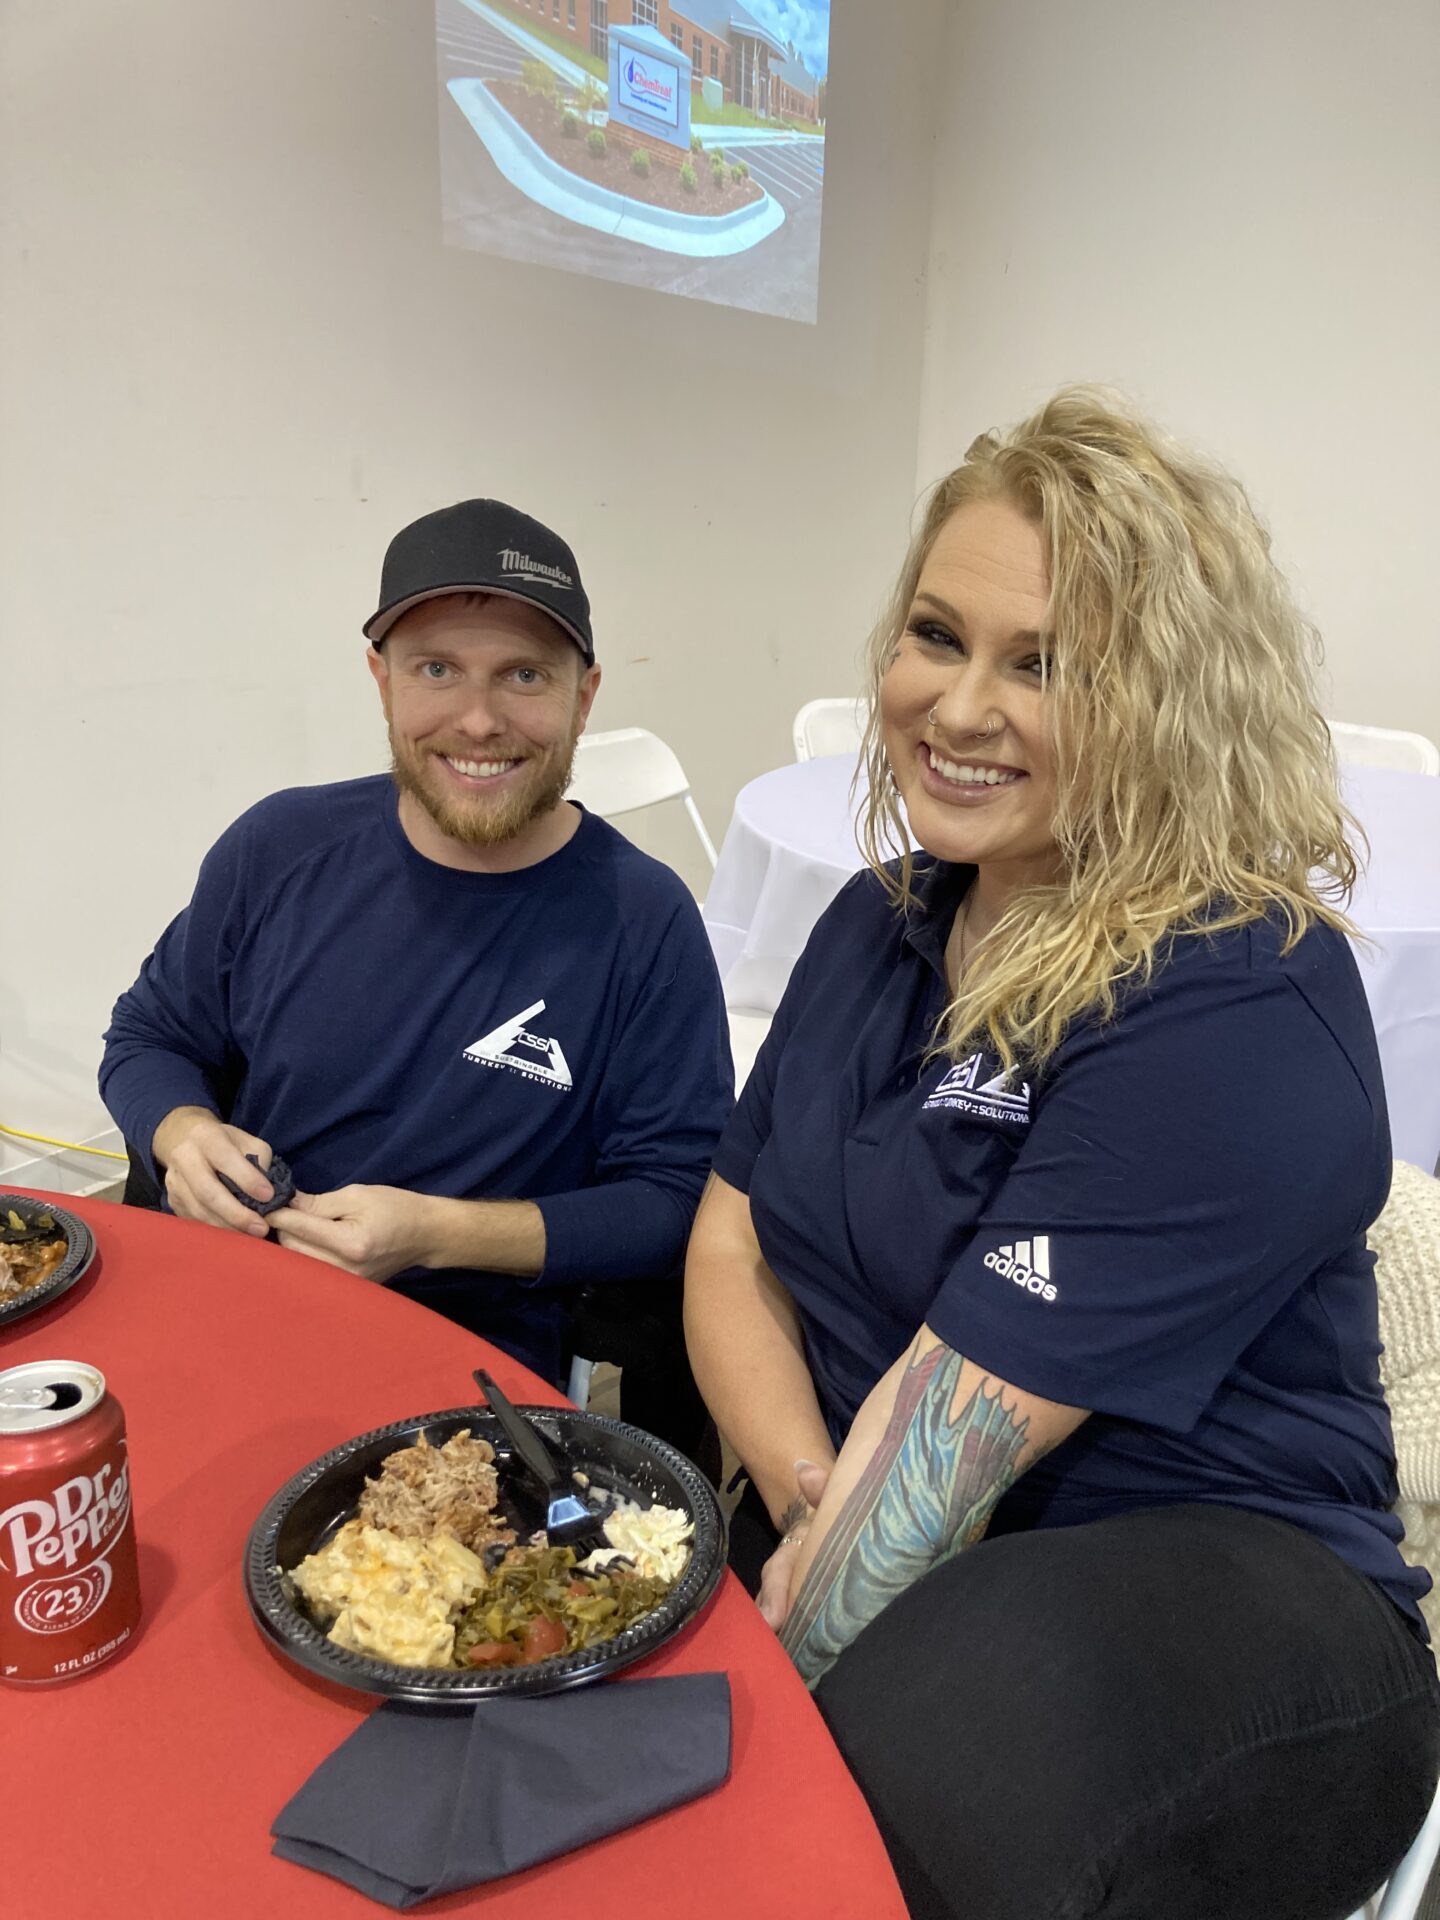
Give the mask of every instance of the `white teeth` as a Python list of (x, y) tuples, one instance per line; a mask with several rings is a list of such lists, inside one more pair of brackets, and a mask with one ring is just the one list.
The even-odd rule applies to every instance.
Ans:
[(987, 785), (1012, 784), (1023, 776), (1018, 772), (1000, 769), (993, 766), (984, 767), (955, 763), (941, 757), (932, 748), (930, 754), (931, 765), (943, 778), (956, 784)]
[(448, 765), (461, 774), (475, 778), (492, 777), (506, 772), (519, 763), (515, 760), (484, 762), (463, 761), (449, 756), (445, 756)]

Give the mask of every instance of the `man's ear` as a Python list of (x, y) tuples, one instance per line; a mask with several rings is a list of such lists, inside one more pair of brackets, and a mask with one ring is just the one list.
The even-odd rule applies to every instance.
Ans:
[(578, 707), (580, 719), (580, 732), (583, 733), (601, 681), (601, 669), (598, 664), (587, 667), (580, 680)]
[(367, 664), (379, 691), (383, 710), (388, 721), (390, 711), (390, 677), (389, 664), (382, 652), (374, 646), (367, 648)]

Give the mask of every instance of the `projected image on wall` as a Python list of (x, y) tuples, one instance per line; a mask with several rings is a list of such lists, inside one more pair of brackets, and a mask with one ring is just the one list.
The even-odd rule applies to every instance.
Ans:
[(460, 0), (436, 0), (443, 232), (448, 244), (809, 322), (816, 319), (824, 174), (830, 0)]

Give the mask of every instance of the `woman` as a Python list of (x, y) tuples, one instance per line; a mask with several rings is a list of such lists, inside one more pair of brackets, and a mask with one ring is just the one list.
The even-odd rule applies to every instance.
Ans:
[(1440, 1701), (1416, 1601), (1429, 1583), (1399, 1556), (1391, 1434), (1378, 1379), (1375, 1287), (1364, 1233), (1387, 1194), (1390, 1142), (1373, 1033), (1339, 906), (1355, 875), (1327, 734), (1310, 690), (1308, 637), (1240, 489), (1092, 394), (1067, 390), (1009, 435), (982, 438), (932, 496), (872, 656), (867, 865), (815, 927), (721, 1147), (690, 1245), (686, 1314), (695, 1375), (744, 1465), (769, 1538), (760, 1595), (872, 1805), (913, 1913), (983, 1920), (1318, 1920), (1350, 1914), (1383, 1878), (1420, 1826), (1440, 1768)]

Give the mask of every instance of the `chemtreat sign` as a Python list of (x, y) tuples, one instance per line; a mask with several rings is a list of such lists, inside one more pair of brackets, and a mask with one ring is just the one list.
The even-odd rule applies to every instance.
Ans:
[(678, 125), (679, 72), (675, 67), (637, 54), (629, 54), (619, 64), (621, 105), (661, 121), (671, 129)]
[(691, 100), (693, 67), (689, 56), (647, 25), (610, 27), (608, 37), (608, 116), (611, 126), (642, 132), (688, 154), (691, 140)]

